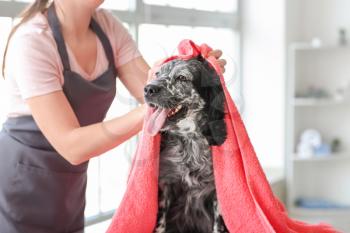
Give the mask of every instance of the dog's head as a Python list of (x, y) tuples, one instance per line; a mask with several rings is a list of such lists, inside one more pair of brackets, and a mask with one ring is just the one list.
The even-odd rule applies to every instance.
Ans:
[(152, 107), (156, 108), (155, 113), (151, 117), (153, 121), (157, 121), (164, 122), (158, 128), (166, 129), (177, 124), (185, 118), (191, 117), (196, 113), (201, 112), (204, 119), (204, 124), (201, 128), (202, 133), (207, 139), (210, 145), (220, 145), (226, 140), (226, 126), (224, 120), (224, 94), (219, 77), (214, 69), (201, 57), (188, 60), (182, 60), (178, 59), (172, 60), (164, 64), (156, 74), (157, 78), (144, 88), (145, 101)]

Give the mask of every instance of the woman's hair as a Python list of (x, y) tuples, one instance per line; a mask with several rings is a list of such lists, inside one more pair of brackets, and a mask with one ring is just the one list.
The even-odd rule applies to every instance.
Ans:
[(9, 35), (5, 49), (3, 57), (2, 72), (3, 77), (5, 78), (5, 73), (4, 75), (5, 67), (5, 60), (7, 53), (9, 43), (11, 38), (19, 27), (21, 25), (29, 20), (39, 12), (43, 12), (47, 7), (48, 4), (50, 0), (36, 0), (26, 8), (20, 15), (21, 20), (20, 21), (17, 25), (13, 27)]

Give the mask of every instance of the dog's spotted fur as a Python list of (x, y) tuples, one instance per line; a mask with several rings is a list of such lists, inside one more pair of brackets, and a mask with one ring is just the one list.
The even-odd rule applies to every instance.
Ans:
[(214, 179), (210, 146), (222, 144), (226, 138), (226, 129), (223, 118), (224, 114), (224, 97), (219, 78), (215, 72), (201, 57), (187, 61), (174, 60), (164, 64), (157, 74), (157, 78), (150, 85), (156, 86), (158, 91), (151, 96), (146, 93), (145, 98), (150, 105), (165, 108), (173, 108), (181, 104), (182, 108), (177, 114), (168, 118), (162, 129), (162, 134), (160, 160), (159, 189), (159, 207), (157, 225), (154, 233), (223, 233), (228, 232), (221, 216), (217, 200)]

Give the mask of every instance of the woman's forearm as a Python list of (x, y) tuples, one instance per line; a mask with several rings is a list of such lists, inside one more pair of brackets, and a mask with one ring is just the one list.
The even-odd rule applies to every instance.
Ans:
[[(33, 118), (43, 134), (56, 151), (69, 162), (73, 164), (79, 164), (93, 157), (101, 154), (115, 147), (139, 132), (142, 126), (144, 116), (145, 106), (140, 107), (123, 116), (104, 122), (81, 127), (72, 107), (63, 90), (59, 90), (36, 96), (25, 99), (31, 111)], [(147, 75), (149, 67), (142, 57), (140, 57), (118, 68), (119, 77), (124, 83), (131, 94), (141, 103), (143, 103), (143, 89), (147, 81)]]
[(65, 157), (69, 160), (69, 162), (76, 165), (84, 162), (94, 157), (104, 153), (122, 143), (138, 133), (142, 128), (145, 111), (145, 106), (143, 105), (136, 108), (130, 112), (122, 116), (106, 121), (78, 128), (73, 130), (66, 139), (69, 148), (70, 148)]

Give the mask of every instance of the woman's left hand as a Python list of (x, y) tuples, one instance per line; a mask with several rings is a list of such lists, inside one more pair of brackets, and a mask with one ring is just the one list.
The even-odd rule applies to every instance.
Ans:
[(222, 55), (222, 51), (220, 50), (213, 50), (207, 55), (212, 56), (213, 56), (217, 59), (218, 59), (217, 61), (221, 68), (223, 73), (225, 72), (225, 67), (227, 63), (225, 59), (219, 59)]

